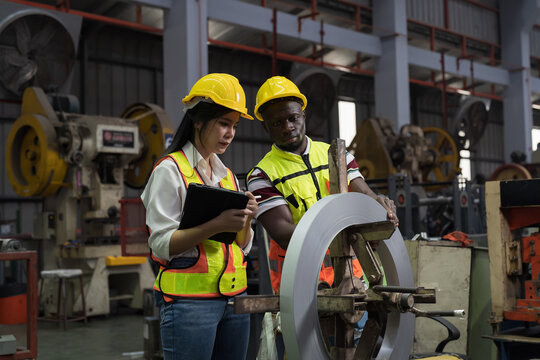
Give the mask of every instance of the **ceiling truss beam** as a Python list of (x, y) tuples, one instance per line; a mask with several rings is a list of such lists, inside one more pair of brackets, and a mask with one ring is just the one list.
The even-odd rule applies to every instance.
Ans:
[[(272, 33), (272, 9), (236, 0), (208, 0), (208, 18), (238, 26), (246, 27), (265, 32)], [(331, 25), (324, 24), (324, 42), (325, 46), (344, 48), (361, 53), (365, 56), (381, 56), (381, 41), (379, 37)], [(302, 19), (302, 30), (298, 33), (298, 22), (297, 17), (286, 13), (277, 12), (277, 31), (278, 35), (299, 39), (315, 43), (320, 43), (320, 22), (309, 19)], [(441, 71), (441, 53), (408, 45), (408, 64), (436, 71)], [(482, 81), (497, 85), (508, 86), (510, 82), (508, 69), (486, 65), (478, 62), (473, 62), (475, 80)], [(458, 67), (458, 57), (445, 54), (445, 73), (463, 77), (470, 77), (470, 67), (471, 59), (459, 59)], [(531, 91), (540, 93), (540, 78), (531, 77)]]

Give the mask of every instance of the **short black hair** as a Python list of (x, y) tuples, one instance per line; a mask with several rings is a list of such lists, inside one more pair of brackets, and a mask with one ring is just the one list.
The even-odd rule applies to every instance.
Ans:
[(300, 98), (293, 96), (288, 96), (286, 97), (282, 97), (273, 99), (261, 105), (258, 110), (261, 115), (265, 112), (270, 105), (281, 102), (286, 101), (293, 101), (299, 103), (303, 108), (304, 104), (303, 102)]

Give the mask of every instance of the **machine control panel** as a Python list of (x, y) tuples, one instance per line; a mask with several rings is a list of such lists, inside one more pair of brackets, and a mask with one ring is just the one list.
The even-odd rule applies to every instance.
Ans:
[(138, 128), (134, 126), (113, 125), (107, 124), (98, 124), (96, 129), (97, 151), (101, 153), (137, 154), (139, 153), (139, 139)]

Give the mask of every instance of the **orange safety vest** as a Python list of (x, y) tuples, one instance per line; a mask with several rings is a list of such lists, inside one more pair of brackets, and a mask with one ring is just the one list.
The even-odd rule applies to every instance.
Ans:
[[(152, 255), (152, 259), (158, 263), (160, 268), (154, 284), (154, 289), (163, 294), (166, 301), (171, 301), (178, 297), (210, 298), (224, 296), (233, 296), (244, 292), (247, 288), (246, 264), (243, 252), (236, 243), (227, 244), (207, 239), (197, 245), (199, 255), (195, 264), (187, 268), (178, 269), (169, 267), (168, 262)], [(205, 184), (196, 169), (192, 168), (183, 152), (178, 151), (158, 161), (154, 167), (167, 157), (175, 161), (186, 187), (191, 183)], [(231, 170), (227, 169), (228, 173), (226, 177), (220, 181), (220, 187), (238, 191), (234, 176)]]
[[(303, 156), (281, 150), (274, 145), (271, 150), (257, 165), (250, 173), (255, 169), (262, 171), (268, 178), (285, 199), (293, 217), (293, 221), (296, 225), (308, 209), (320, 199), (330, 194), (329, 186), (328, 153), (329, 144), (313, 141), (308, 138), (310, 145), (309, 154)], [(282, 269), (286, 251), (271, 239), (269, 254), (271, 280), (273, 289), (277, 294), (280, 286)], [(328, 249), (320, 269), (319, 281), (325, 281), (331, 286), (334, 281), (334, 273), (331, 259)], [(353, 272), (359, 279), (363, 273), (358, 259), (353, 259)]]

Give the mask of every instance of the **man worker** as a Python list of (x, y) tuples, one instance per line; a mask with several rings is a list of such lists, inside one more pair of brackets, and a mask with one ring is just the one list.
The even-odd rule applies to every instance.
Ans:
[[(278, 294), (285, 254), (290, 240), (297, 224), (308, 209), (320, 199), (330, 194), (329, 185), (328, 154), (329, 144), (312, 140), (305, 135), (305, 111), (307, 100), (294, 83), (283, 76), (275, 76), (268, 79), (258, 90), (254, 112), (273, 142), (272, 148), (250, 172), (247, 179), (248, 190), (259, 197), (258, 202), (259, 207), (257, 217), (271, 237), (269, 257), (270, 261), (272, 287)], [(365, 194), (376, 200), (386, 209), (389, 219), (398, 225), (395, 203), (390, 198), (377, 196), (366, 183), (353, 156), (347, 152), (346, 159), (349, 190)], [(332, 286), (334, 275), (328, 251), (322, 265), (319, 281)], [(359, 263), (355, 260), (353, 266), (355, 275), (359, 277), (362, 273)]]

